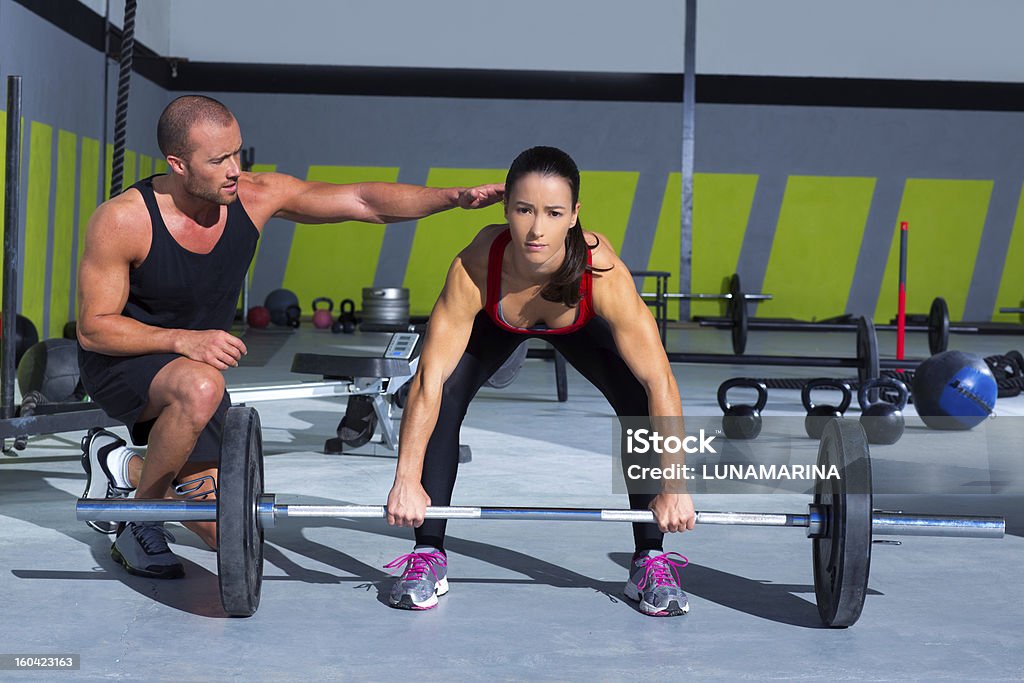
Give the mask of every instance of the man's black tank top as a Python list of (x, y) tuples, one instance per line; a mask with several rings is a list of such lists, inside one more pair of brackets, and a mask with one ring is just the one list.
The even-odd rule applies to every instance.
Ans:
[(195, 253), (182, 247), (169, 232), (160, 214), (153, 189), (151, 176), (131, 186), (141, 193), (150, 216), (152, 227), (152, 241), (148, 255), (140, 265), (130, 271), (130, 289), (123, 315), (149, 325), (165, 328), (197, 330), (229, 330), (234, 320), (240, 292), (257, 245), (259, 233), (239, 200), (228, 205), (226, 225), (217, 243), (208, 254)]

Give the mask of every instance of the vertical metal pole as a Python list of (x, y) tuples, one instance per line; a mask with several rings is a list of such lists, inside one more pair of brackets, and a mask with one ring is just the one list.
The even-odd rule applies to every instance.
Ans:
[[(695, 76), (696, 28), (697, 0), (686, 0), (685, 11), (684, 63), (683, 72), (682, 147), (681, 170), (681, 210), (679, 292), (689, 292), (691, 287), (694, 151), (695, 107), (696, 91)], [(679, 321), (687, 320), (690, 316), (690, 303), (683, 298), (679, 304)]]
[(896, 359), (904, 359), (906, 304), (906, 288), (908, 244), (908, 221), (900, 222), (900, 251), (899, 274), (898, 306), (897, 321), (897, 340)]
[(13, 418), (15, 412), (14, 395), (16, 340), (16, 317), (18, 306), (19, 280), (18, 273), (19, 239), (19, 208), (21, 153), (22, 85), (21, 76), (9, 76), (7, 80), (7, 96), (6, 165), (5, 188), (3, 282), (2, 307), (2, 338), (0, 346), (0, 412), (3, 419)]

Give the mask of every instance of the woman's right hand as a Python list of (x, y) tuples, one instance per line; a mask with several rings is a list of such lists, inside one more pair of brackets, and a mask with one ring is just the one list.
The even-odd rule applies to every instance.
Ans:
[(387, 505), (387, 520), (389, 524), (406, 527), (420, 527), (424, 521), (426, 509), (431, 503), (430, 499), (420, 482), (408, 483), (396, 481), (389, 494)]

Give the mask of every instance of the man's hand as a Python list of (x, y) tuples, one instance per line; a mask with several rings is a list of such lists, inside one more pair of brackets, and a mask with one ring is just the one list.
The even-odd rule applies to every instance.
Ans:
[(241, 357), (247, 353), (247, 349), (241, 339), (221, 330), (205, 330), (199, 331), (181, 330), (176, 351), (189, 359), (206, 363), (219, 370), (225, 370), (230, 367), (237, 367)]
[(417, 527), (421, 526), (425, 517), (426, 507), (430, 505), (431, 501), (425, 490), (419, 482), (407, 485), (396, 481), (389, 494), (387, 506), (387, 520), (390, 525)]
[(463, 209), (477, 209), (486, 207), (494, 204), (502, 200), (504, 196), (504, 184), (488, 184), (462, 190), (459, 195), (458, 200), (459, 207)]
[(692, 500), (689, 494), (683, 493), (662, 493), (656, 496), (649, 507), (653, 512), (659, 528), (663, 533), (674, 532), (681, 532), (693, 529), (696, 521), (696, 515)]

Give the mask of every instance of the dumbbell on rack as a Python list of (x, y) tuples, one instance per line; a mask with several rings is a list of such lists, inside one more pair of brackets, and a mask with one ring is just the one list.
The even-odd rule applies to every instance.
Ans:
[(732, 337), (734, 353), (741, 354), (745, 351), (747, 328), (746, 322), (748, 315), (746, 305), (748, 301), (772, 300), (773, 294), (754, 294), (743, 292), (739, 275), (734, 273), (730, 278), (728, 292), (712, 294), (702, 293), (675, 293), (667, 291), (667, 280), (670, 275), (667, 271), (636, 271), (631, 274), (635, 277), (656, 277), (656, 292), (643, 292), (639, 295), (650, 305), (654, 307), (663, 345), (665, 344), (667, 327), (667, 306), (669, 300), (723, 300), (727, 302), (726, 311), (726, 319), (733, 332)]

